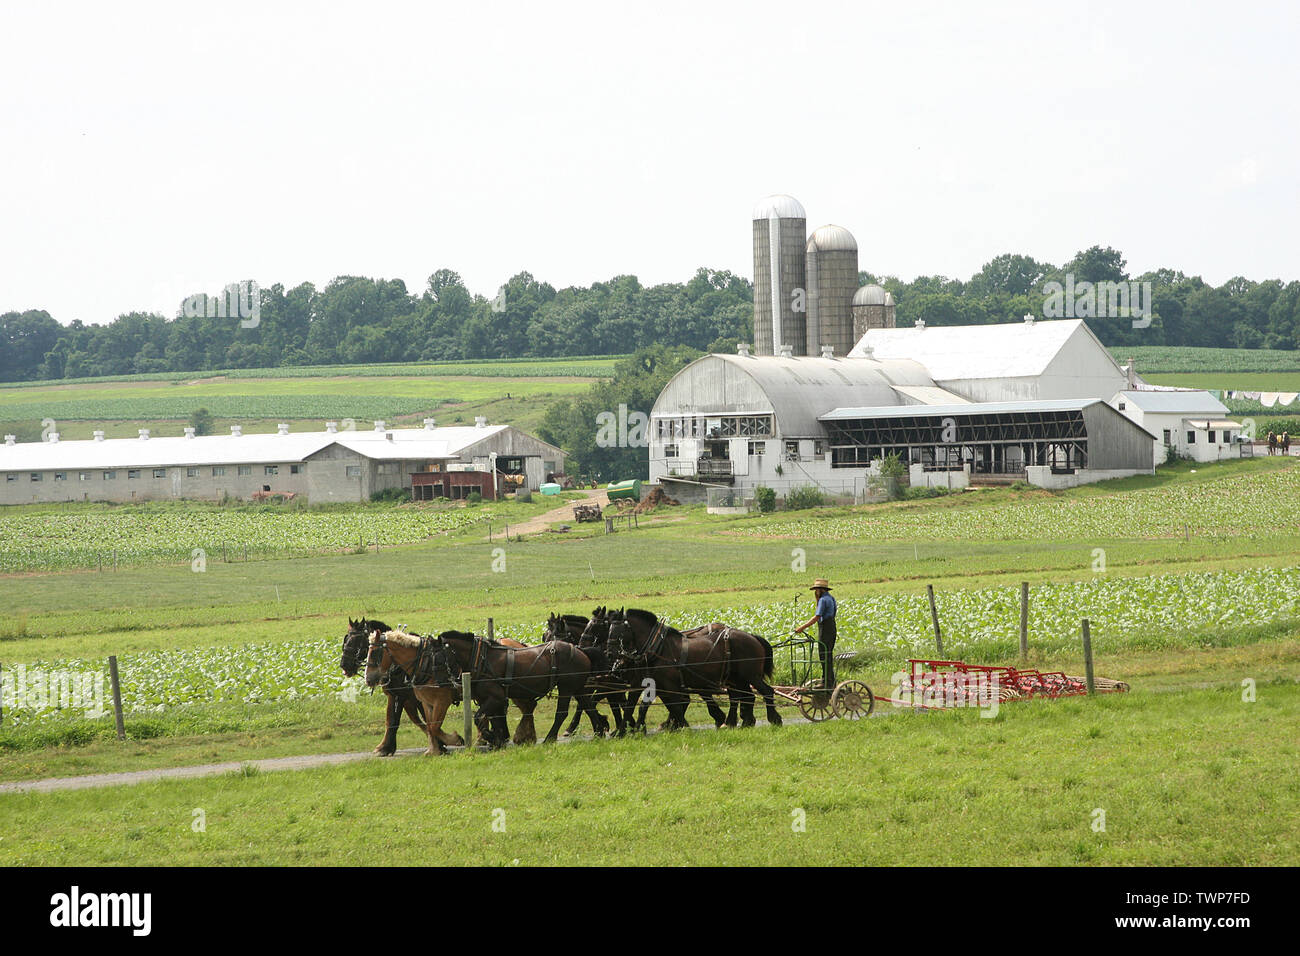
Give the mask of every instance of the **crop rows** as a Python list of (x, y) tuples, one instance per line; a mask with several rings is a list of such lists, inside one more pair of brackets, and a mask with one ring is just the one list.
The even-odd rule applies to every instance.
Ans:
[(344, 550), (378, 541), (381, 546), (412, 542), (463, 529), (492, 516), (490, 508), (389, 508), (337, 510), (222, 509), (221, 508), (129, 508), (94, 510), (48, 510), (0, 515), (0, 573), (95, 568), (102, 562), (129, 565), (175, 561), (191, 562), (194, 549), (203, 549), (208, 561), (219, 560), (223, 553), (263, 557), (303, 555)]
[(975, 496), (969, 506), (965, 500), (952, 507), (918, 506), (909, 508), (891, 507), (851, 516), (823, 517), (803, 512), (798, 519), (765, 521), (735, 531), (741, 535), (790, 537), (805, 540), (929, 540), (950, 541), (981, 540), (1061, 540), (1102, 541), (1123, 538), (1177, 538), (1187, 533), (1216, 538), (1263, 538), (1300, 527), (1300, 469), (1291, 468), (1225, 477), (1212, 482), (1194, 482), (1136, 490), (1118, 494), (1071, 497), (1030, 497), (982, 507)]
[[(1203, 635), (1300, 619), (1300, 567), (1123, 578), (1099, 574), (1085, 581), (1037, 585), (1031, 593), (1030, 647), (1051, 652), (1077, 647), (1079, 619), (1090, 618), (1095, 649), (1102, 653), (1120, 643), (1151, 648), (1189, 646)], [(362, 690), (362, 678), (345, 679), (338, 667), (340, 639), (142, 652), (120, 658), (125, 710), (139, 714), (210, 702), (264, 703), (337, 697), (347, 700)], [(924, 590), (840, 598), (838, 651), (853, 650), (900, 667), (909, 656), (934, 656), (929, 610)], [(947, 655), (977, 661), (1004, 658), (1016, 652), (1019, 616), (1017, 586), (941, 591), (937, 600)], [(671, 620), (680, 629), (717, 619), (781, 642), (807, 615), (806, 603), (782, 602), (742, 607), (719, 606)], [(27, 678), (58, 672), (105, 674), (101, 661), (51, 661), (25, 664)], [(11, 697), (5, 710), (6, 721), (21, 723), (57, 719), (71, 711), (14, 709)], [(540, 640), (539, 624), (501, 626), (496, 634), (534, 643)], [(464, 626), (464, 621), (411, 622), (412, 627), (427, 631)], [(788, 680), (789, 663), (784, 655), (777, 660), (777, 683)], [(13, 680), (14, 668), (6, 667), (7, 679)]]
[(1111, 350), (1118, 362), (1126, 363), (1129, 357), (1133, 357), (1139, 374), (1195, 372), (1247, 372), (1300, 371), (1300, 351), (1253, 349), (1240, 349), (1164, 346), (1125, 346)]

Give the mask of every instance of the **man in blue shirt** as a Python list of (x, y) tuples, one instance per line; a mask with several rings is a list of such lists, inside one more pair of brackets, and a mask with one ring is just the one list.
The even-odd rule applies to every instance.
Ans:
[(827, 580), (818, 578), (810, 588), (814, 593), (816, 604), (814, 616), (802, 626), (796, 629), (795, 633), (802, 634), (814, 624), (818, 624), (819, 653), (821, 657), (825, 687), (834, 689), (835, 682), (833, 650), (837, 635), (835, 619), (837, 611), (837, 603), (830, 593), (831, 589)]

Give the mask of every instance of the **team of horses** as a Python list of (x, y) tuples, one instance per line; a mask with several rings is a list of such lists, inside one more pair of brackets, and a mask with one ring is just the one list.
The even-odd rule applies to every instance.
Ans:
[[(544, 627), (542, 643), (534, 645), (454, 631), (425, 636), (365, 618), (349, 621), (339, 666), (351, 678), (363, 669), (367, 686), (382, 688), (388, 697), (385, 735), (375, 752), (385, 756), (396, 752), (396, 734), (404, 713), (429, 736), (428, 755), (447, 753), (447, 747), (466, 744), (459, 734), (442, 728), (447, 710), (461, 699), (462, 675), (469, 674), (475, 724), (481, 741), (494, 750), (510, 741), (506, 708), (512, 701), (522, 714), (513, 737), (514, 744), (536, 743), (533, 714), (538, 701), (554, 690), (558, 696), (555, 718), (543, 741), (555, 742), (574, 702), (578, 707), (564, 735), (574, 734), (585, 715), (597, 737), (611, 732), (611, 725), (597, 705), (609, 706), (615, 736), (645, 731), (647, 710), (658, 699), (667, 710), (666, 730), (688, 728), (686, 712), (693, 695), (702, 698), (716, 726), (754, 726), (755, 697), (763, 698), (769, 723), (782, 724), (769, 680), (773, 672), (773, 648), (764, 638), (717, 622), (681, 632), (647, 610), (597, 607), (590, 616), (551, 613)], [(726, 694), (731, 708), (725, 713), (714, 698)]]

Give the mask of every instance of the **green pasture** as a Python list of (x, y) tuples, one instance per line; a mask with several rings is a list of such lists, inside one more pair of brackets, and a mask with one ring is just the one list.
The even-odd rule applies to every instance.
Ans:
[(217, 778), (161, 782), (120, 789), (0, 795), (0, 861), (6, 865), (323, 865), (384, 863), (415, 848), (441, 865), (787, 864), (1094, 865), (1289, 865), (1300, 850), (1300, 779), (1278, 768), (1295, 765), (1300, 689), (1292, 680), (1261, 682), (1251, 704), (1236, 686), (1003, 705), (991, 721), (975, 710), (890, 714), (879, 719), (574, 743), (485, 754), (369, 761), (330, 768), (278, 773), (234, 772)]

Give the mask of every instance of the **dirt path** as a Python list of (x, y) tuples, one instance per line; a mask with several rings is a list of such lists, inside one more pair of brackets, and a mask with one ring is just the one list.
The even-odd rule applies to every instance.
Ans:
[[(0, 793), (47, 792), (133, 785), (173, 779), (189, 779), (244, 772), (246, 768), (254, 768), (256, 772), (300, 770), (372, 759), (384, 759), (369, 751), (361, 752), (309, 755), (195, 765), (181, 767), (51, 778), (37, 780), (0, 783)], [(398, 749), (396, 757), (408, 757), (424, 755), (425, 747)], [(592, 739), (591, 735), (579, 735), (571, 738), (560, 738), (560, 744)], [(785, 716), (785, 724), (804, 724), (809, 722), (801, 717)], [(699, 725), (690, 729), (697, 731), (715, 731), (711, 725)], [(452, 753), (460, 752), (463, 747), (448, 747)], [(648, 731), (651, 736), (659, 732), (656, 728)], [(763, 726), (767, 721), (759, 720), (758, 725)]]
[[(552, 523), (563, 522), (571, 524), (576, 523), (573, 516), (573, 507), (575, 501), (570, 500), (559, 506), (524, 522), (509, 525), (509, 531), (511, 535), (527, 535), (546, 531)], [(590, 501), (606, 494), (602, 489), (587, 489), (581, 491), (585, 501)]]

